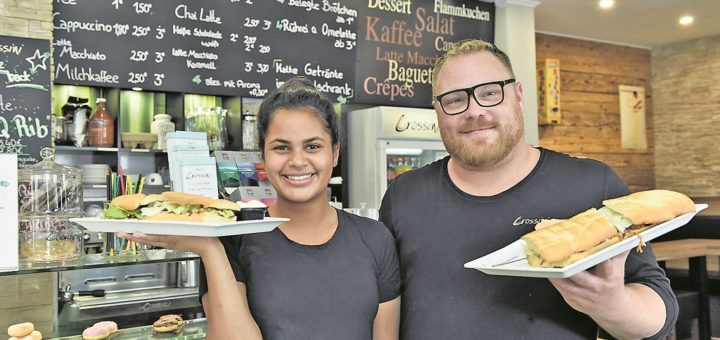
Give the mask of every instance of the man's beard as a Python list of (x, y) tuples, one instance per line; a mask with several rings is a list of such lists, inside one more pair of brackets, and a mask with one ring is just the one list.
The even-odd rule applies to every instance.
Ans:
[[(521, 109), (516, 106), (514, 109), (515, 113), (512, 120), (495, 126), (499, 133), (499, 139), (493, 144), (489, 144), (488, 140), (481, 137), (470, 139), (459, 136), (456, 131), (450, 132), (441, 128), (441, 136), (448, 152), (454, 159), (466, 165), (476, 167), (482, 167), (496, 164), (508, 156), (518, 143), (523, 135), (523, 119)], [(480, 122), (475, 122), (475, 126)]]

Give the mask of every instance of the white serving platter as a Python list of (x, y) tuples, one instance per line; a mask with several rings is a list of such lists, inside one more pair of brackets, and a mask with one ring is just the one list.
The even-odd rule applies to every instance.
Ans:
[(187, 222), (165, 221), (148, 221), (132, 219), (77, 218), (70, 218), (71, 222), (77, 223), (89, 231), (100, 232), (141, 232), (145, 234), (216, 237), (234, 235), (257, 233), (271, 231), (280, 224), (290, 220), (286, 218), (277, 218), (267, 217), (261, 220), (254, 220), (240, 221), (225, 223), (207, 223)]
[[(529, 266), (523, 250), (526, 241), (518, 240), (494, 252), (464, 264), (465, 268), (476, 269), (490, 275), (514, 276), (546, 278), (566, 278), (592, 267), (629, 249), (636, 248), (640, 242), (640, 237), (633, 236), (563, 268), (538, 268)], [(707, 208), (708, 204), (696, 204), (696, 211), (685, 214), (646, 230), (639, 234), (643, 241), (647, 242), (682, 226), (686, 224), (700, 211)]]

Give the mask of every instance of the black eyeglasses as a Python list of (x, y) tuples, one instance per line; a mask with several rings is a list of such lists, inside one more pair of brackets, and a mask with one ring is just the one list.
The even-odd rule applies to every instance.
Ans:
[(479, 84), (469, 88), (459, 89), (447, 92), (436, 96), (435, 100), (439, 102), (444, 113), (448, 115), (456, 115), (465, 112), (469, 107), (470, 100), (469, 99), (471, 94), (478, 105), (482, 107), (491, 107), (496, 106), (502, 103), (504, 99), (504, 86), (516, 81), (511, 78), (506, 80)]

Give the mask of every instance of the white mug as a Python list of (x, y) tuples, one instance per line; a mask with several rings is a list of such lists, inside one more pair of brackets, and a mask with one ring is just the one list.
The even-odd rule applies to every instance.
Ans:
[(145, 183), (151, 185), (164, 185), (163, 180), (160, 174), (158, 173), (151, 173), (146, 176)]

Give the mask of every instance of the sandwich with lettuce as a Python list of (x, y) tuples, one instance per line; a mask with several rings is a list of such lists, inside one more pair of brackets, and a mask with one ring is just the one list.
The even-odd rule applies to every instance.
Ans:
[(176, 192), (164, 192), (160, 194), (153, 194), (149, 195), (137, 194), (119, 196), (112, 200), (103, 213), (104, 217), (110, 219), (140, 219), (152, 221), (204, 222), (211, 223), (218, 223), (233, 222), (237, 220), (236, 213), (242, 209), (238, 204), (224, 199), (214, 199), (202, 196)]

